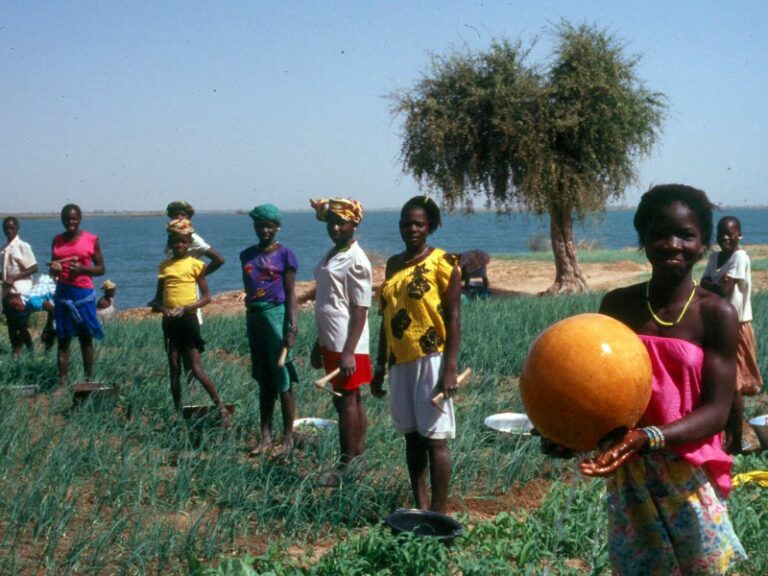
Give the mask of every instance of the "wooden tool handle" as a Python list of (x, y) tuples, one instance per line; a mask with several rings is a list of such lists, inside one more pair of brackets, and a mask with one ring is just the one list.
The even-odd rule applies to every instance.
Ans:
[(323, 385), (325, 386), (320, 386), (319, 388), (337, 397), (341, 397), (344, 396), (340, 393), (334, 390), (333, 388), (328, 385)]
[(277, 361), (277, 366), (282, 368), (285, 364), (286, 359), (288, 351), (287, 347), (283, 347), (281, 351), (280, 355)]
[(336, 368), (336, 369), (322, 377), (315, 380), (315, 385), (322, 390), (324, 390), (330, 394), (332, 394), (341, 398), (342, 394), (339, 393), (330, 386), (328, 384), (333, 378), (335, 376), (341, 372), (341, 368)]
[(342, 394), (335, 391), (332, 387), (328, 387), (327, 384), (329, 381), (341, 372), (341, 368), (336, 368), (331, 372), (323, 377), (315, 381), (314, 384), (317, 388), (324, 390), (334, 395), (341, 398)]
[[(468, 378), (471, 374), (472, 371), (471, 368), (466, 368), (457, 378), (457, 385), (463, 384)], [(440, 403), (444, 401), (445, 397), (443, 392), (440, 392), (432, 398), (432, 404), (438, 407)]]
[(318, 379), (314, 383), (316, 387), (322, 387), (341, 372), (341, 368), (337, 368), (333, 370), (333, 371)]

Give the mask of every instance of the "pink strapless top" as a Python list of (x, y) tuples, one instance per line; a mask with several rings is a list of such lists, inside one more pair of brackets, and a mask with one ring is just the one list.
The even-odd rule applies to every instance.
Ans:
[[(95, 247), (98, 237), (88, 232), (83, 230), (78, 238), (67, 242), (62, 234), (55, 236), (53, 242), (53, 258), (57, 260), (69, 258), (76, 258), (79, 264), (90, 267), (95, 250)], [(81, 274), (73, 275), (69, 272), (68, 264), (64, 263), (61, 272), (58, 277), (57, 282), (81, 288), (93, 288), (94, 284), (93, 279), (90, 275)]]
[[(640, 421), (640, 425), (663, 425), (679, 419), (690, 413), (701, 403), (701, 376), (704, 357), (704, 351), (698, 346), (685, 340), (644, 335), (638, 335), (645, 345), (650, 356), (653, 372), (652, 392), (650, 401), (643, 416)], [(717, 485), (725, 498), (731, 489), (731, 470), (732, 460), (722, 448), (722, 433), (697, 441), (669, 448), (692, 465), (704, 468), (711, 481)]]

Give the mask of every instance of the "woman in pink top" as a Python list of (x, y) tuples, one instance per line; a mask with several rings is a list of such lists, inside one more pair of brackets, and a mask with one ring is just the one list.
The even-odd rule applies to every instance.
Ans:
[(65, 391), (68, 380), (68, 364), (70, 341), (76, 335), (80, 343), (86, 380), (92, 379), (94, 358), (93, 337), (102, 338), (103, 334), (96, 312), (93, 277), (103, 275), (105, 268), (98, 237), (79, 228), (82, 217), (81, 209), (76, 204), (66, 204), (61, 211), (61, 219), (65, 232), (54, 237), (52, 244), (52, 255), (50, 265), (51, 275), (56, 278), (57, 285), (54, 297), (58, 352), (57, 359), (59, 375), (59, 392)]
[(653, 369), (652, 397), (639, 425), (592, 458), (581, 462), (580, 469), (587, 476), (608, 476), (609, 549), (614, 573), (623, 575), (722, 574), (746, 555), (729, 520), (725, 500), (729, 492), (731, 459), (722, 449), (722, 436), (735, 386), (738, 318), (733, 307), (716, 295), (697, 286), (691, 272), (711, 241), (713, 207), (704, 192), (684, 185), (660, 185), (643, 195), (633, 221), (640, 241), (653, 270), (650, 281), (611, 291), (604, 297), (600, 311), (627, 324), (639, 335), (649, 352)]

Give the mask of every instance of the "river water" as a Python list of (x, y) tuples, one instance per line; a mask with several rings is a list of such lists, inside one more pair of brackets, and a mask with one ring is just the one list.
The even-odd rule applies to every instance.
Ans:
[[(157, 265), (162, 260), (166, 237), (164, 216), (99, 216), (85, 215), (81, 227), (99, 236), (107, 270), (106, 277), (118, 284), (117, 301), (120, 308), (143, 306), (154, 294)], [(444, 225), (431, 238), (430, 243), (455, 253), (478, 248), (495, 255), (530, 251), (530, 244), (549, 237), (549, 221), (547, 217), (537, 217), (524, 213), (498, 215), (490, 211), (466, 215), (449, 215), (444, 218)], [(202, 213), (194, 216), (193, 223), (197, 232), (226, 258), (227, 263), (208, 280), (213, 294), (242, 288), (238, 252), (257, 241), (248, 215), (225, 213)], [(312, 279), (312, 269), (331, 246), (323, 223), (317, 222), (312, 211), (284, 212), (279, 240), (295, 252), (299, 261), (298, 280)], [(575, 228), (576, 239), (593, 243), (602, 248), (613, 249), (636, 246), (637, 240), (632, 224), (634, 210), (611, 210), (604, 214), (589, 218)], [(367, 212), (356, 236), (373, 261), (380, 261), (403, 249), (397, 226), (399, 213), (395, 211)], [(58, 218), (21, 220), (20, 237), (31, 244), (43, 272), (49, 256), (52, 237), (64, 230)], [(726, 210), (716, 215), (733, 214), (741, 219), (745, 244), (768, 244), (768, 208), (739, 208)]]

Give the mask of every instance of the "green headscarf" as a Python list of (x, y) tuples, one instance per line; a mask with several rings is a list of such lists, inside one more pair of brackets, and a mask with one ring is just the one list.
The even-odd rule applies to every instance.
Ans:
[(173, 201), (167, 205), (166, 212), (167, 216), (171, 218), (178, 214), (178, 212), (184, 211), (190, 219), (194, 215), (195, 211), (191, 204), (184, 201)]
[(279, 209), (272, 204), (264, 204), (254, 207), (249, 213), (249, 215), (254, 221), (259, 220), (270, 220), (276, 222), (279, 226), (283, 220)]

